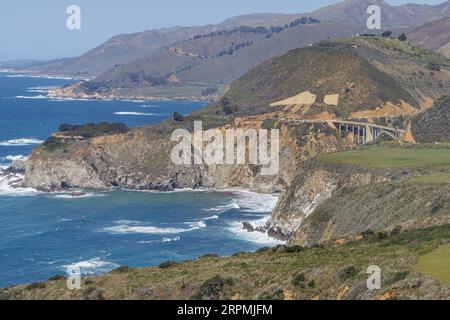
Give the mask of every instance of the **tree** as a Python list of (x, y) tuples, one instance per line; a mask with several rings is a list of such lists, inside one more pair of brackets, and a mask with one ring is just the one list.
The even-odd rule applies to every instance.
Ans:
[(220, 101), (221, 105), (222, 105), (222, 109), (226, 116), (227, 115), (231, 115), (233, 112), (232, 107), (231, 107), (229, 98), (225, 97), (222, 97)]
[(184, 121), (184, 117), (180, 114), (178, 112), (174, 112), (172, 116), (172, 119), (176, 122), (182, 122)]
[(387, 30), (382, 33), (382, 37), (390, 37), (392, 35), (392, 31)]
[(407, 35), (406, 37), (405, 33), (402, 33), (398, 38), (398, 40), (402, 41), (406, 41), (407, 39)]

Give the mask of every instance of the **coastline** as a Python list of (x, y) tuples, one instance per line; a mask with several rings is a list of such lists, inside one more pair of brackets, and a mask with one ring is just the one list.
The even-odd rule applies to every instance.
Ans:
[(193, 102), (201, 102), (208, 103), (217, 101), (220, 97), (218, 96), (177, 96), (173, 97), (163, 96), (155, 96), (133, 95), (126, 95), (114, 93), (106, 94), (101, 94), (97, 93), (93, 94), (80, 93), (66, 92), (60, 88), (54, 88), (48, 90), (48, 98), (53, 99), (80, 100), (103, 101), (111, 101), (118, 100), (122, 101), (157, 102), (184, 102), (188, 101)]
[[(49, 88), (47, 92), (47, 98), (51, 99), (70, 100), (102, 101), (117, 101), (158, 102), (187, 102), (185, 101), (211, 103), (219, 100), (220, 95), (209, 95), (205, 96), (191, 95), (169, 96), (159, 95), (155, 96), (147, 95), (136, 95), (122, 94), (115, 92), (107, 94), (93, 93), (95, 94), (77, 93), (70, 91), (65, 91), (63, 87), (56, 87), (52, 88)], [(23, 70), (19, 71), (14, 69), (4, 68), (0, 68), (0, 73), (9, 73), (8, 77), (27, 78), (35, 78), (61, 80), (66, 80), (84, 82), (88, 82), (92, 80), (92, 78), (75, 77), (49, 74), (39, 74)]]

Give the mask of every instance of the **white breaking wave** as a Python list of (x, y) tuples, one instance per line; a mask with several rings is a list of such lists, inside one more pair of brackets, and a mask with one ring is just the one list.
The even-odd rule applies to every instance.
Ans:
[(79, 199), (83, 198), (102, 197), (106, 195), (97, 193), (88, 192), (90, 193), (86, 193), (78, 194), (77, 193), (71, 194), (66, 194), (68, 193), (62, 194), (58, 194), (50, 196), (53, 198), (60, 199)]
[(40, 75), (18, 74), (9, 74), (11, 75), (6, 75), (6, 77), (11, 78), (38, 78), (45, 79), (64, 80), (72, 80), (75, 78), (60, 76), (41, 75)]
[(19, 95), (20, 96), (16, 96), (13, 98), (20, 99), (48, 99), (48, 96), (44, 95), (31, 96), (27, 96)]
[(223, 213), (233, 209), (239, 210), (252, 213), (257, 213), (264, 214), (271, 213), (275, 207), (278, 200), (278, 196), (269, 194), (261, 194), (243, 190), (232, 189), (230, 190), (223, 190), (221, 191), (230, 192), (235, 195), (231, 201), (228, 204), (219, 206), (206, 210), (210, 212), (214, 212)]
[(218, 215), (214, 215), (203, 219), (203, 221), (214, 220), (219, 219), (219, 216)]
[(166, 228), (147, 225), (138, 221), (134, 221), (122, 220), (117, 222), (118, 225), (111, 227), (107, 227), (100, 230), (103, 232), (107, 232), (113, 234), (177, 234), (191, 231), (206, 227), (203, 221), (195, 222), (189, 222), (183, 223), (189, 226), (186, 228)]
[(21, 181), (23, 180), (24, 176), (20, 174), (13, 174), (3, 175), (2, 176), (0, 172), (0, 196), (33, 196), (39, 193), (38, 191), (32, 188), (24, 188), (18, 187)]
[(120, 111), (122, 112), (115, 112), (116, 115), (125, 115), (142, 116), (154, 116), (159, 115), (154, 113), (149, 113), (133, 112), (124, 112)]
[(52, 87), (46, 87), (41, 86), (37, 87), (29, 87), (27, 90), (27, 92), (32, 93), (48, 93), (49, 89), (54, 88)]
[(275, 207), (278, 201), (279, 196), (270, 194), (261, 194), (243, 190), (240, 190), (236, 192), (238, 196), (235, 199), (241, 210), (244, 211), (254, 213), (271, 213)]
[(19, 160), (25, 161), (29, 158), (27, 156), (19, 155), (9, 155), (3, 158), (2, 159), (10, 161), (14, 161)]
[[(259, 231), (250, 232), (243, 228), (242, 221), (234, 221), (229, 224), (228, 230), (234, 234), (237, 238), (259, 244), (266, 245), (271, 245), (284, 244), (285, 241), (276, 240), (276, 239), (269, 237), (267, 233), (257, 232)], [(260, 219), (248, 222), (255, 228), (258, 227), (262, 227), (266, 225), (266, 223), (270, 217), (270, 214)]]
[(236, 199), (232, 199), (230, 203), (225, 205), (220, 205), (213, 208), (207, 209), (206, 210), (206, 211), (211, 212), (223, 213), (233, 209), (235, 209), (239, 210), (240, 208), (239, 204), (238, 204)]
[(166, 238), (164, 238), (160, 241), (164, 243), (171, 242), (175, 242), (180, 240), (182, 238), (180, 237), (176, 236), (178, 237)]
[(32, 138), (21, 138), (19, 139), (14, 139), (0, 142), (0, 146), (25, 146), (39, 144), (41, 144), (45, 141)]
[(96, 258), (77, 262), (67, 265), (61, 266), (66, 269), (74, 270), (79, 269), (82, 275), (89, 275), (108, 272), (120, 266), (119, 265), (111, 262), (105, 261), (100, 258)]

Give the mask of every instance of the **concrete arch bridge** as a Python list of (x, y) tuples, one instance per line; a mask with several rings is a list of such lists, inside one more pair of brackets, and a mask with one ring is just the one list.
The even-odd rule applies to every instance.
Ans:
[(382, 135), (387, 135), (397, 140), (403, 138), (405, 134), (405, 130), (378, 125), (369, 123), (354, 121), (334, 120), (299, 120), (300, 122), (307, 123), (322, 123), (333, 124), (334, 126), (341, 136), (345, 133), (351, 132), (356, 142), (360, 144), (364, 144), (372, 142), (378, 139)]

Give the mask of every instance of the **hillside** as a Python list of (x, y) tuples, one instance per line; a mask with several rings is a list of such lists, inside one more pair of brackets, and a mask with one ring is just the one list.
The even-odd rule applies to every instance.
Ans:
[[(156, 267), (134, 269), (124, 266), (102, 276), (83, 277), (80, 290), (68, 290), (64, 276), (55, 276), (47, 281), (0, 290), (0, 300), (66, 299), (71, 300), (137, 299), (226, 300), (249, 300), (254, 299), (277, 300), (359, 300), (448, 299), (450, 295), (450, 280), (447, 274), (450, 226), (444, 226), (409, 232), (394, 232), (390, 234), (369, 234), (361, 235), (360, 241), (339, 245), (318, 246), (314, 248), (290, 247), (263, 248), (254, 253), (237, 253), (231, 257), (218, 257), (213, 254), (177, 264), (168, 262)], [(375, 264), (382, 269), (382, 286), (380, 290), (368, 290), (366, 284), (368, 266)]]
[(33, 73), (69, 76), (83, 78), (91, 78), (100, 74), (118, 64), (127, 63), (149, 54), (166, 43), (170, 43), (186, 39), (200, 33), (209, 32), (213, 30), (214, 26), (206, 26), (202, 27), (183, 27), (165, 28), (157, 30), (152, 30), (131, 34), (118, 35), (110, 39), (97, 47), (90, 50), (79, 57), (60, 59), (44, 62), (26, 64), (18, 69)]
[(419, 115), (413, 120), (412, 129), (416, 141), (424, 143), (433, 143), (437, 142), (446, 143), (450, 143), (450, 96), (447, 96), (435, 102), (434, 106), (425, 112)]
[(450, 218), (450, 149), (447, 145), (432, 147), (422, 145), (410, 146), (402, 146), (395, 144), (364, 146), (354, 150), (321, 155), (304, 164), (292, 182), (288, 191), (283, 195), (273, 213), (270, 223), (271, 228), (278, 228), (282, 233), (290, 236), (289, 240), (291, 244), (312, 245), (340, 239), (346, 241), (369, 229), (376, 232), (400, 226), (409, 229), (422, 228), (430, 225), (448, 223)]
[(450, 16), (450, 2), (446, 1), (438, 5), (431, 5), (409, 4), (394, 6), (389, 5), (385, 0), (345, 0), (333, 5), (325, 7), (314, 12), (313, 16), (323, 20), (342, 21), (346, 21), (350, 23), (362, 25), (366, 25), (367, 16), (366, 11), (369, 6), (375, 4), (380, 6), (382, 13), (382, 24), (384, 28), (395, 29), (409, 28), (413, 26), (418, 26), (431, 21), (437, 20), (441, 18)]
[[(212, 78), (205, 77), (209, 68), (215, 67), (216, 63), (208, 63), (194, 72), (187, 72), (184, 80), (213, 83), (230, 83), (248, 70), (252, 66), (283, 52), (328, 38), (347, 37), (357, 32), (366, 32), (367, 7), (374, 1), (347, 0), (310, 13), (294, 14), (260, 13), (234, 17), (216, 25), (192, 27), (182, 27), (166, 28), (125, 35), (119, 35), (102, 44), (79, 57), (57, 60), (24, 66), (22, 69), (37, 73), (64, 75), (82, 78), (89, 78), (102, 74), (117, 65), (132, 63), (130, 67), (130, 74), (148, 69), (158, 68), (162, 61), (159, 57), (164, 46), (172, 46), (176, 43), (187, 41), (180, 46), (191, 46), (188, 42), (197, 36), (215, 32), (228, 31), (241, 27), (266, 28), (283, 28), (299, 18), (306, 17), (317, 18), (327, 24), (314, 30), (299, 29), (295, 32), (285, 33), (280, 37), (274, 37), (259, 46), (254, 45), (255, 49), (233, 59), (222, 59), (217, 70), (211, 70)], [(382, 1), (378, 1), (384, 13), (383, 18), (384, 27), (396, 30), (415, 27), (425, 23), (449, 16), (448, 2), (436, 6), (416, 5), (391, 6)], [(212, 41), (211, 48), (221, 48), (214, 53), (230, 49), (228, 41), (219, 37)], [(186, 63), (181, 56), (181, 61), (176, 61), (163, 68), (163, 75), (182, 69), (178, 67)], [(230, 76), (223, 79), (218, 75), (236, 63), (244, 69), (238, 75), (234, 70)], [(112, 82), (121, 82), (107, 73), (106, 77)], [(236, 45), (252, 41), (250, 37), (235, 43)], [(192, 46), (196, 47), (198, 41), (193, 41)], [(192, 53), (197, 54), (199, 50), (193, 50)], [(196, 64), (191, 61), (190, 67)], [(172, 59), (169, 54), (167, 58)]]
[(417, 44), (425, 48), (436, 51), (450, 58), (450, 16), (442, 19), (432, 22), (426, 24), (420, 27), (413, 30), (409, 35), (409, 37), (413, 43)]
[(266, 29), (258, 29), (254, 31), (222, 32), (212, 35), (197, 36), (197, 38), (170, 44), (154, 51), (151, 55), (124, 65), (118, 65), (99, 76), (87, 86), (94, 86), (105, 87), (111, 90), (122, 88), (131, 89), (138, 87), (143, 87), (163, 85), (186, 85), (200, 83), (214, 85), (223, 84), (229, 84), (244, 74), (252, 67), (270, 58), (295, 48), (302, 47), (320, 40), (339, 37), (349, 36), (356, 33), (358, 29), (332, 23), (319, 23), (306, 21), (306, 22), (275, 32), (271, 32)]
[[(315, 95), (317, 104), (323, 103), (325, 95), (340, 94), (338, 106), (321, 107), (323, 111), (333, 113), (338, 117), (349, 117), (388, 116), (396, 113), (413, 114), (419, 110), (430, 106), (430, 102), (449, 92), (450, 85), (449, 60), (437, 54), (412, 46), (405, 42), (379, 37), (359, 38), (319, 43), (311, 47), (293, 50), (279, 57), (267, 61), (256, 67), (234, 83), (225, 95), (231, 105), (239, 111), (250, 109), (266, 108), (270, 104), (308, 91)], [(443, 67), (441, 71), (430, 72), (429, 66), (432, 61)], [(398, 112), (393, 108), (390, 104), (398, 106)], [(361, 110), (375, 110), (371, 113), (363, 112)]]

